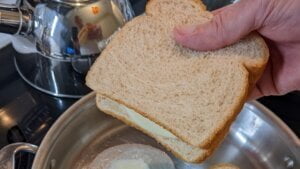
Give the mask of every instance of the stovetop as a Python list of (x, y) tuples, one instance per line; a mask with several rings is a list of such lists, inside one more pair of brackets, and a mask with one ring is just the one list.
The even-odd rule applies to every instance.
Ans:
[[(18, 74), (14, 66), (13, 58), (14, 52), (12, 45), (9, 45), (0, 50), (0, 119), (0, 149), (6, 145), (17, 142), (26, 142), (38, 145), (40, 144), (44, 136), (56, 119), (70, 106), (78, 100), (72, 99), (66, 99), (49, 96), (34, 89), (25, 83)], [(275, 113), (300, 137), (300, 92), (294, 92), (284, 96), (270, 97), (266, 97), (258, 100)], [(19, 153), (17, 156), (17, 162), (16, 169), (29, 169), (34, 156), (29, 154)], [(136, 14), (141, 14), (144, 10), (144, 5), (146, 0), (131, 0)]]

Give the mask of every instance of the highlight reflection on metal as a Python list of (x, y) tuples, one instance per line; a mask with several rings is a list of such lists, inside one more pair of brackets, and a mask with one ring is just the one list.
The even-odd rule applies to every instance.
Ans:
[(33, 43), (36, 48), (35, 52), (29, 54), (21, 50), (17, 50), (15, 55), (17, 68), (24, 80), (34, 87), (49, 94), (65, 97), (80, 97), (90, 91), (85, 85), (85, 75), (92, 63), (101, 51), (98, 47), (99, 43), (104, 42), (120, 27), (134, 16), (132, 9), (128, 0), (59, 0), (43, 1), (32, 6), (25, 0), (22, 6), (16, 6), (0, 4), (0, 31), (13, 34), (22, 34), (26, 38)]
[(13, 120), (6, 111), (5, 109), (0, 109), (0, 121), (1, 125), (6, 126), (11, 126), (14, 122)]

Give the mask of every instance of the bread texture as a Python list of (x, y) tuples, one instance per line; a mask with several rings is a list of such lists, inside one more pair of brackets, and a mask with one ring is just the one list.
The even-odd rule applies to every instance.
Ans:
[[(266, 45), (262, 38), (255, 34), (250, 35), (237, 43), (215, 51), (201, 52), (185, 48), (177, 44), (172, 37), (172, 30), (176, 25), (187, 24), (198, 24), (209, 22), (213, 17), (211, 13), (206, 11), (202, 4), (193, 0), (151, 0), (146, 7), (146, 15), (137, 17), (125, 25), (115, 36), (92, 66), (86, 78), (87, 85), (101, 95), (119, 103), (139, 113), (174, 134), (189, 146), (200, 148), (198, 153), (206, 155), (193, 155), (193, 157), (186, 157), (189, 155), (179, 155), (187, 161), (201, 161), (210, 154), (226, 135), (231, 124), (244, 104), (250, 90), (263, 71), (268, 59), (269, 53)], [(156, 139), (176, 154), (184, 150), (174, 151), (174, 147), (170, 148), (172, 144), (157, 138)], [(125, 122), (127, 121), (108, 111), (108, 113)], [(137, 127), (133, 124), (127, 123), (132, 126)]]
[[(168, 0), (160, 0), (158, 4), (157, 1), (158, 0), (150, 0), (147, 4), (146, 9), (147, 15), (161, 15), (166, 16), (179, 15), (182, 13), (184, 14), (182, 15), (187, 15), (189, 13), (193, 13), (193, 14), (202, 12), (206, 11), (206, 7), (202, 2), (201, 0), (176, 0), (172, 1)], [(175, 9), (174, 6), (177, 6)]]

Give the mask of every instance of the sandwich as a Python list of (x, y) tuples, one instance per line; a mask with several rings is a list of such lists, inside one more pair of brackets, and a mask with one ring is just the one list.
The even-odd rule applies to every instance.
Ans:
[(268, 60), (269, 54), (267, 46), (263, 39), (258, 35), (254, 33), (234, 44), (218, 50), (202, 52), (192, 50), (178, 45), (172, 37), (172, 31), (175, 26), (185, 24), (201, 24), (209, 21), (214, 17), (211, 13), (205, 10), (205, 6), (200, 1), (192, 0), (152, 0), (147, 3), (145, 15), (136, 17), (125, 25), (121, 30), (116, 33), (108, 45), (92, 66), (86, 77), (86, 84), (97, 93), (96, 103), (99, 109), (104, 112), (143, 132), (152, 137), (179, 158), (189, 162), (198, 163), (203, 161), (211, 155), (228, 133), (230, 126), (237, 116), (246, 100), (249, 93), (262, 73)]

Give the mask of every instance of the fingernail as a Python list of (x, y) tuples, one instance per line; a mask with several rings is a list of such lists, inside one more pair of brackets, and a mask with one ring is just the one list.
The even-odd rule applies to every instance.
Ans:
[(178, 26), (175, 28), (175, 32), (180, 35), (189, 35), (194, 33), (195, 31), (196, 33), (197, 26), (195, 25), (185, 25), (183, 26)]

